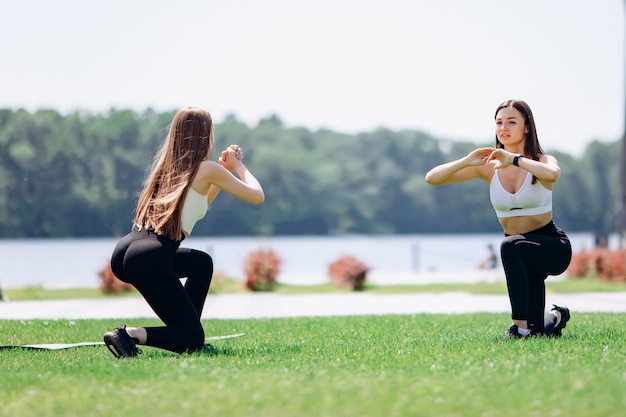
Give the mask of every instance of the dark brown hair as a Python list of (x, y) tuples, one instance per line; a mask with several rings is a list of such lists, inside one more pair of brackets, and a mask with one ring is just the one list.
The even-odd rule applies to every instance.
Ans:
[[(525, 102), (521, 100), (505, 100), (497, 108), (493, 119), (497, 118), (498, 113), (501, 109), (511, 107), (517, 110), (523, 115), (525, 124), (528, 128), (528, 132), (525, 134), (524, 151), (525, 156), (530, 156), (531, 159), (538, 161), (540, 154), (545, 154), (539, 142), (535, 123), (533, 115), (529, 105)], [(504, 146), (498, 139), (496, 134), (495, 143), (495, 148), (504, 148)], [(536, 181), (536, 177), (533, 175), (533, 185)]]

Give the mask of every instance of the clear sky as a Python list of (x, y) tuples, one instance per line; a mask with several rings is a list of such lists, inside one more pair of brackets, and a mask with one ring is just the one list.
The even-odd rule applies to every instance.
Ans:
[(528, 101), (534, 112), (540, 140), (545, 150), (556, 149), (579, 155), (591, 140), (616, 141), (624, 133), (625, 69), (624, 1), (616, 0), (434, 0), (261, 0), (195, 1), (128, 0), (86, 1), (82, 0), (30, 1), (4, 1), (0, 7), (0, 108), (54, 108), (64, 113), (78, 109), (94, 113), (116, 108), (170, 110), (189, 105), (207, 108), (218, 123), (230, 112), (253, 127), (262, 118), (276, 113), (287, 126), (303, 126), (311, 129), (326, 128), (348, 133), (371, 130), (381, 126), (393, 129), (420, 129), (442, 138), (491, 142), (493, 138), (493, 113), (499, 102), (513, 97)]

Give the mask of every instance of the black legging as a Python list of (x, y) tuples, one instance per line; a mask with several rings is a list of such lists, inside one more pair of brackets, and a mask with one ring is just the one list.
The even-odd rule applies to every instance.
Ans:
[[(205, 336), (200, 319), (213, 274), (213, 260), (208, 254), (198, 250), (183, 248), (179, 248), (180, 241), (173, 241), (163, 236), (156, 235), (153, 231), (145, 229), (141, 231), (134, 230), (120, 240), (115, 247), (111, 260), (112, 271), (121, 280), (132, 284), (143, 296), (154, 311), (166, 326), (158, 327), (146, 327), (147, 335), (146, 345), (157, 347), (180, 353), (193, 351), (203, 347)], [(181, 282), (183, 276), (187, 278), (184, 287)]]
[(553, 327), (548, 319), (544, 325), (545, 295), (545, 280), (548, 275), (559, 275), (567, 269), (572, 256), (571, 244), (566, 234), (552, 222), (539, 229), (520, 235), (506, 235), (501, 245), (501, 257), (506, 277), (508, 292), (512, 310), (512, 320), (527, 320), (530, 331), (536, 334), (552, 333)]

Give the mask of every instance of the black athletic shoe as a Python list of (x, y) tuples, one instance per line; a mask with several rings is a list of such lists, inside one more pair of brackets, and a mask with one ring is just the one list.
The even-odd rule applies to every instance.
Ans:
[(201, 347), (194, 349), (189, 350), (187, 353), (199, 353), (213, 355), (217, 355), (218, 351), (217, 350), (213, 345), (209, 343), (204, 343)]
[(134, 340), (130, 337), (126, 331), (126, 325), (124, 324), (112, 331), (105, 333), (103, 338), (106, 346), (115, 357), (120, 358), (127, 358), (136, 356), (142, 352), (137, 348)]
[(551, 311), (559, 311), (561, 315), (561, 319), (559, 323), (554, 328), (552, 336), (555, 337), (562, 337), (562, 329), (566, 327), (567, 322), (569, 321), (571, 316), (568, 308), (559, 306), (553, 304)]
[(517, 325), (512, 325), (502, 337), (501, 340), (518, 339), (527, 338), (531, 335), (526, 336), (519, 334)]

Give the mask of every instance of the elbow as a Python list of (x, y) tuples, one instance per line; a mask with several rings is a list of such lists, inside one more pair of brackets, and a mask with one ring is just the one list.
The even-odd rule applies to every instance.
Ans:
[(546, 179), (548, 181), (552, 183), (556, 183), (560, 176), (560, 170), (554, 170), (549, 173)]
[(439, 185), (439, 181), (438, 183), (434, 178), (430, 171), (429, 173), (426, 174), (425, 179), (426, 183), (427, 183), (430, 185)]
[(257, 196), (256, 197), (252, 203), (258, 205), (263, 204), (265, 201), (265, 196), (263, 192), (262, 192)]

